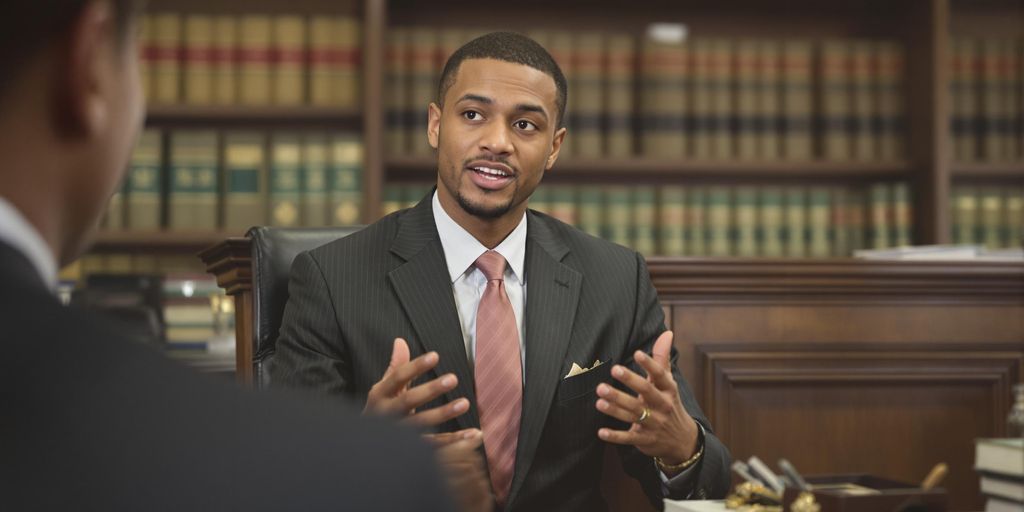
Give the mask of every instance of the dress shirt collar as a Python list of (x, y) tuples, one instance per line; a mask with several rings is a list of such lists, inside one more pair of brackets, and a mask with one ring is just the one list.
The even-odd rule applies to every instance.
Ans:
[(36, 269), (42, 280), (52, 290), (56, 288), (57, 278), (57, 263), (52, 251), (38, 232), (12, 204), (0, 196), (0, 241), (9, 245), (25, 255)]
[[(467, 271), (470, 267), (487, 249), (472, 235), (452, 219), (444, 210), (440, 203), (436, 189), (432, 201), (434, 220), (442, 245), (451, 280), (453, 283)], [(525, 212), (518, 225), (494, 250), (505, 258), (514, 277), (521, 284), (525, 283), (524, 265), (527, 228)]]

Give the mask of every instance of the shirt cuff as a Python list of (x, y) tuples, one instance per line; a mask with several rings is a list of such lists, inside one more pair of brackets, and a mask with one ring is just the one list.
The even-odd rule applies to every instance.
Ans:
[[(655, 465), (661, 482), (662, 493), (665, 498), (671, 495), (679, 495), (686, 492), (687, 494), (684, 499), (688, 499), (689, 495), (692, 491), (694, 481), (698, 472), (699, 464), (694, 464), (674, 476), (670, 478)], [(700, 432), (700, 436), (704, 437), (705, 432), (703, 426), (698, 422), (696, 422)]]

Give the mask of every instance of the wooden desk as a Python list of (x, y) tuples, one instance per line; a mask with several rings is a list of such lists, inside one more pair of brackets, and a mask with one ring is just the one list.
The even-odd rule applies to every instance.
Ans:
[[(649, 267), (680, 352), (679, 365), (720, 436), (738, 459), (755, 454), (771, 464), (785, 456), (806, 474), (865, 472), (904, 481), (919, 481), (937, 461), (946, 461), (952, 469), (945, 483), (950, 492), (952, 510), (983, 509), (973, 465), (974, 438), (1004, 435), (1012, 384), (1021, 382), (1024, 371), (1024, 263), (872, 262), (848, 260), (649, 259)], [(248, 239), (229, 239), (201, 254), (209, 269), (236, 302), (239, 379), (251, 382), (252, 332), (251, 272)], [(604, 484), (613, 510), (650, 510), (633, 481), (624, 478), (612, 457)]]

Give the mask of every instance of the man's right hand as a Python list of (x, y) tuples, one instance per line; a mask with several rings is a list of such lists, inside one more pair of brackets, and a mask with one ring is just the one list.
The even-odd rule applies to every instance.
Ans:
[(411, 381), (437, 366), (439, 359), (437, 352), (429, 352), (411, 360), (408, 345), (404, 339), (396, 337), (390, 363), (382, 378), (369, 391), (364, 413), (390, 414), (407, 417), (406, 421), (419, 426), (436, 426), (467, 412), (469, 408), (469, 401), (465, 398), (460, 398), (436, 408), (420, 411), (415, 410), (454, 388), (458, 382), (457, 377), (450, 373), (414, 387), (410, 387)]
[(484, 465), (483, 457), (479, 449), (482, 444), (482, 432), (478, 429), (464, 429), (456, 432), (427, 436), (435, 445), (442, 470), (459, 506), (463, 512), (492, 512), (494, 508), (494, 499)]

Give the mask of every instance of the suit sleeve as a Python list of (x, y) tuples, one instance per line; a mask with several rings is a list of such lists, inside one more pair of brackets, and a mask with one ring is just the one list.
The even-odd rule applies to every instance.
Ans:
[[(679, 389), (680, 398), (685, 409), (704, 428), (704, 454), (696, 468), (698, 472), (691, 489), (683, 490), (670, 488), (668, 497), (664, 494), (660, 475), (652, 459), (631, 446), (618, 447), (625, 471), (637, 479), (655, 507), (661, 509), (663, 499), (703, 499), (722, 498), (727, 494), (730, 482), (729, 468), (732, 462), (728, 450), (717, 437), (677, 366), (678, 353), (673, 346), (671, 353), (672, 372)], [(635, 349), (651, 353), (655, 339), (666, 330), (664, 316), (643, 257), (637, 253), (637, 284), (634, 315), (629, 347), (623, 357), (629, 368), (643, 375), (643, 370), (631, 359)], [(626, 424), (620, 424), (618, 428), (623, 428)]]
[(285, 307), (279, 336), (275, 346), (275, 353), (270, 362), (271, 384), (277, 387), (295, 388), (335, 395), (348, 391), (352, 381), (350, 360), (346, 349), (347, 345), (334, 315), (335, 306), (318, 263), (308, 252), (303, 252), (296, 257), (292, 265), (288, 287), (289, 297)]

